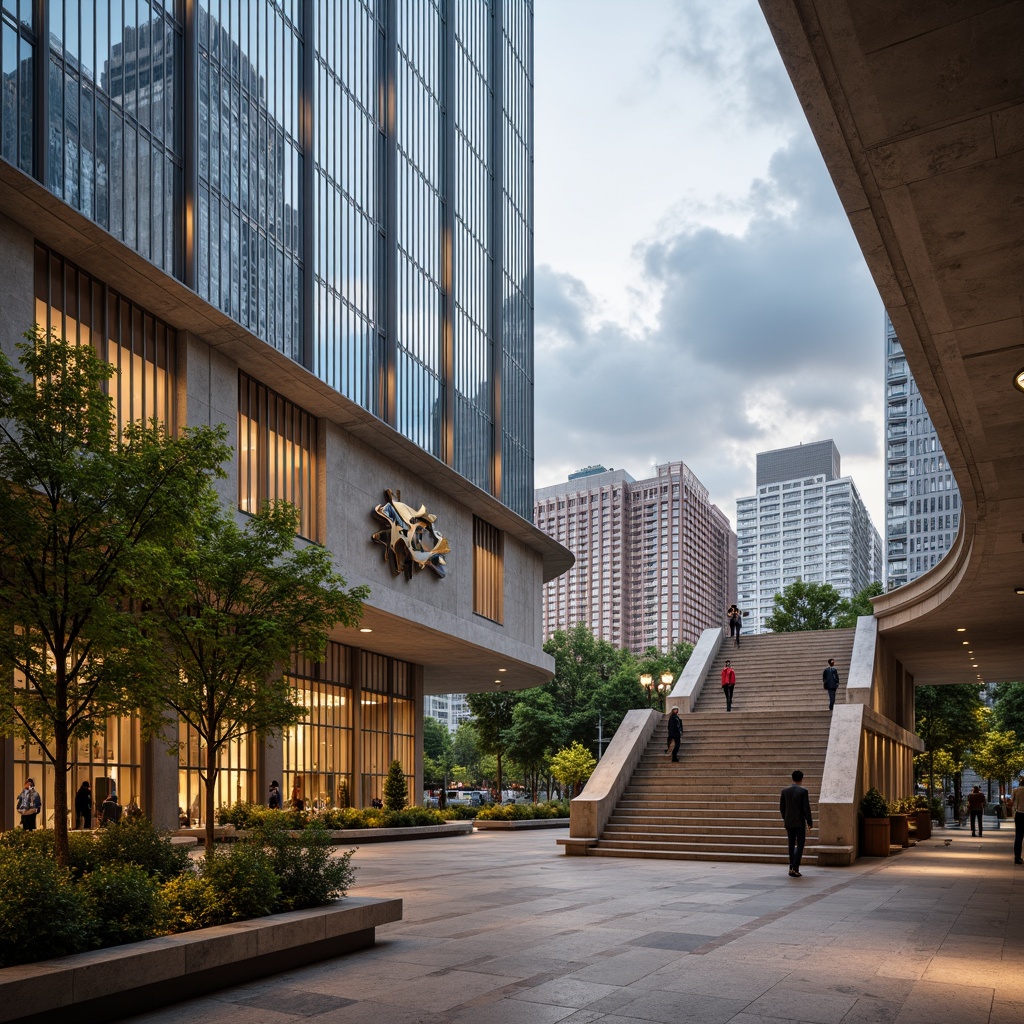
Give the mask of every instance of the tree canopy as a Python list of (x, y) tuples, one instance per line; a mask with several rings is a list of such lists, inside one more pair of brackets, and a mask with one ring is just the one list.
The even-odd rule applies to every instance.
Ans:
[(831, 584), (803, 581), (800, 577), (774, 596), (772, 613), (765, 621), (765, 626), (773, 632), (790, 632), (854, 627), (859, 616), (872, 614), (871, 598), (884, 592), (881, 583), (874, 581), (850, 599), (844, 599)]
[(205, 788), (207, 853), (213, 849), (215, 779), (220, 771), (220, 753), (229, 743), (251, 734), (269, 735), (303, 718), (307, 710), (293, 699), (293, 690), (285, 675), (294, 652), (317, 661), (323, 656), (330, 630), (338, 623), (351, 627), (359, 622), (366, 587), (347, 589), (345, 580), (334, 571), (330, 551), (316, 543), (296, 547), (297, 510), (285, 501), (265, 505), (241, 527), (210, 492), (204, 516), (188, 541), (154, 554), (160, 568), (160, 587), (147, 594), (151, 609), (145, 624), (159, 640), (161, 697), (197, 735), (207, 755), (200, 777)]
[(196, 428), (171, 436), (159, 422), (131, 424), (119, 431), (106, 385), (115, 370), (88, 345), (76, 345), (36, 327), (19, 347), (21, 372), (0, 352), (0, 618), (0, 671), (15, 678), (15, 687), (0, 687), (0, 727), (38, 745), (54, 770), (53, 818), (57, 861), (68, 861), (68, 775), (71, 744), (101, 728), (108, 717), (128, 714), (155, 699), (150, 684), (154, 649), (140, 629), (137, 598), (141, 591), (158, 591), (164, 582), (153, 554), (186, 538), (198, 522), (209, 483), (229, 454), (223, 429)]

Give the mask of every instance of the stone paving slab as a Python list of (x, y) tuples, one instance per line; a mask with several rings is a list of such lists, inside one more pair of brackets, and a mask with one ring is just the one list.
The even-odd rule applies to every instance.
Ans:
[(352, 862), (360, 867), (352, 895), (402, 897), (405, 919), (378, 929), (377, 947), (132, 1018), (132, 1024), (251, 1024), (308, 1021), (329, 1024), (691, 1024), (1018, 1024), (1024, 1017), (1024, 869), (1012, 863), (1012, 832), (1003, 829), (967, 843), (942, 844), (942, 834), (892, 858), (860, 861), (848, 868), (805, 867), (803, 879), (789, 879), (785, 866), (565, 857), (549, 832), (465, 836), (458, 844), (392, 844), (360, 848)]

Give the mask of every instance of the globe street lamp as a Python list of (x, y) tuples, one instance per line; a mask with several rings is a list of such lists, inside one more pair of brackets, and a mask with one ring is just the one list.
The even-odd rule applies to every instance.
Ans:
[(653, 675), (649, 673), (643, 673), (640, 677), (640, 682), (647, 695), (649, 707), (655, 707), (655, 696), (659, 706), (663, 707), (663, 699), (671, 690), (674, 679), (672, 672), (665, 672), (661, 674), (660, 680), (656, 685)]

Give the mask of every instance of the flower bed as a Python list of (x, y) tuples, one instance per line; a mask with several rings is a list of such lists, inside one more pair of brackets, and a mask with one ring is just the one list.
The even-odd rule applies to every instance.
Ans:
[(0, 943), (0, 966), (21, 964), (289, 911), (325, 905), (344, 895), (352, 881), (351, 851), (335, 857), (330, 837), (324, 827), (313, 825), (296, 838), (274, 823), (263, 823), (245, 840), (215, 851), (212, 857), (193, 860), (186, 849), (175, 847), (144, 818), (113, 825), (94, 833), (70, 835), (70, 863), (65, 869), (56, 864), (52, 831), (7, 831), (0, 840)]

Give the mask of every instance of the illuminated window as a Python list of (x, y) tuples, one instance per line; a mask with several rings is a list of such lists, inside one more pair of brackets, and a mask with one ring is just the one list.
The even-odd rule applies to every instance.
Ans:
[[(221, 747), (218, 760), (218, 772), (214, 786), (214, 809), (226, 807), (238, 802), (253, 802), (258, 800), (255, 788), (255, 737), (249, 735), (229, 742)], [(205, 823), (205, 790), (201, 784), (201, 775), (206, 773), (206, 746), (195, 731), (179, 719), (178, 728), (179, 750), (179, 815), (188, 817), (190, 825), (198, 827)]]
[(474, 518), (474, 533), (473, 590), (474, 612), (497, 623), (503, 623), (503, 533), (479, 518)]
[(174, 405), (176, 345), (176, 332), (165, 323), (53, 252), (37, 244), (35, 255), (36, 322), (48, 332), (53, 331), (60, 337), (78, 344), (91, 344), (99, 356), (114, 365), (118, 372), (108, 383), (116, 423), (121, 429), (129, 422), (149, 422), (154, 417), (172, 433), (175, 428)]
[(384, 783), (392, 760), (400, 761), (407, 781), (409, 804), (416, 802), (413, 790), (415, 758), (413, 680), (413, 668), (410, 664), (368, 652), (359, 652), (362, 685), (360, 690), (362, 797), (362, 806), (369, 806), (374, 797), (383, 798)]
[(349, 676), (349, 647), (330, 641), (323, 663), (317, 663), (301, 657), (295, 657), (289, 677), (295, 700), (306, 707), (307, 713), (299, 723), (284, 730), (283, 747), (284, 784), (289, 795), (296, 787), (308, 809), (351, 806), (352, 801), (353, 692)]
[(314, 417), (278, 394), (241, 372), (239, 378), (238, 468), (239, 506), (243, 512), (254, 514), (267, 501), (287, 500), (300, 511), (298, 534), (309, 539), (318, 540), (317, 492), (317, 423)]

